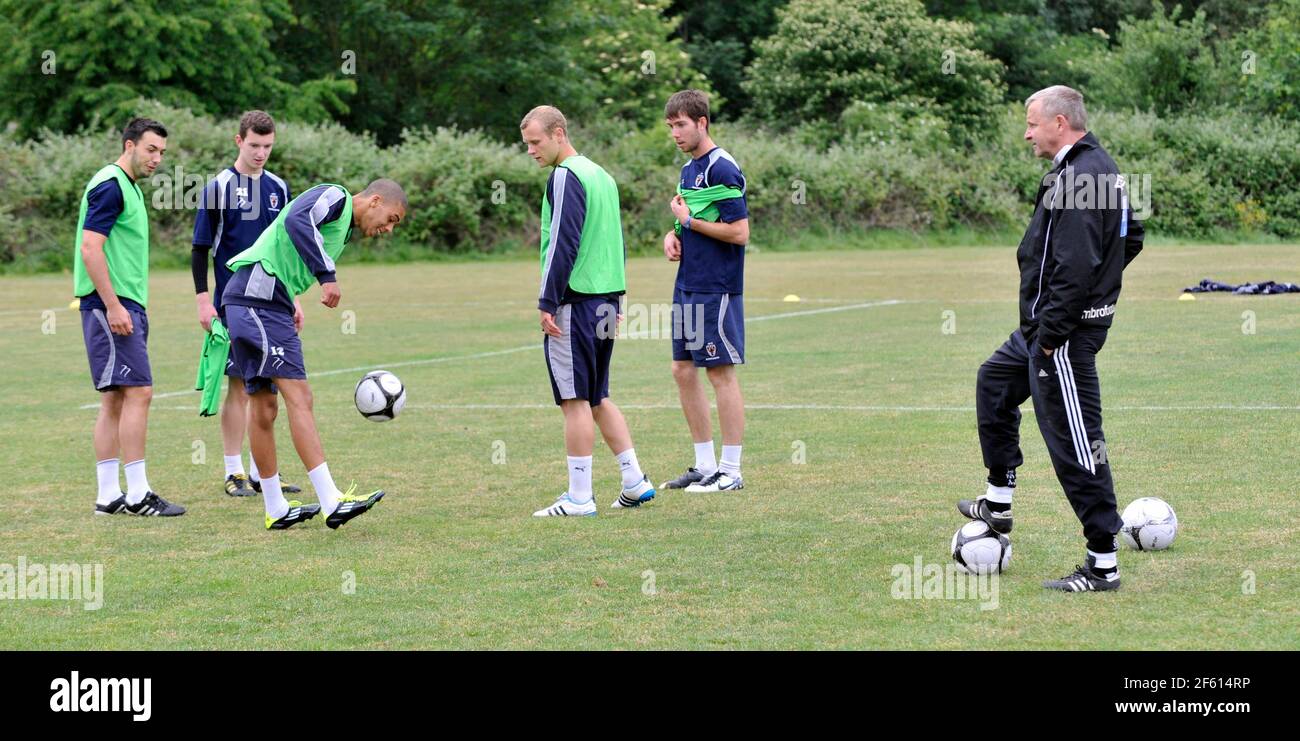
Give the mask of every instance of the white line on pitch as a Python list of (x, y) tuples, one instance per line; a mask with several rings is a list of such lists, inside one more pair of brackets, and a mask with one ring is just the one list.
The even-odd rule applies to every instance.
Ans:
[[(541, 344), (532, 344), (508, 349), (457, 356), (451, 356), (350, 367), (307, 374), (309, 379), (313, 378), (383, 368), (401, 367), (449, 362), (459, 360), (476, 359), (541, 349)], [(887, 300), (826, 308), (767, 315), (747, 319), (746, 323), (790, 317), (844, 311), (905, 303), (899, 300)], [(153, 399), (171, 398), (199, 392), (192, 389), (154, 394)], [(97, 409), (99, 404), (84, 404), (78, 409)]]
[[(795, 311), (749, 317), (744, 320), (746, 324), (776, 319), (846, 311), (884, 306), (888, 306), (915, 302), (893, 299), (887, 300), (861, 303), (817, 309)], [(645, 332), (638, 333), (625, 335), (629, 339), (645, 339), (650, 336)]]
[[(769, 411), (827, 411), (905, 413), (974, 413), (976, 408), (968, 406), (843, 405), (821, 404), (746, 404), (746, 410)], [(1133, 405), (1109, 407), (1104, 411), (1111, 412), (1253, 411), (1269, 411), (1300, 412), (1300, 406), (1274, 405), (1202, 405), (1168, 406)], [(433, 410), (491, 410), (508, 411), (547, 410), (556, 408), (553, 403), (535, 403), (531, 404), (407, 404), (405, 409)], [(619, 403), (620, 409), (645, 410), (680, 409), (680, 405), (675, 403)], [(151, 410), (196, 411), (198, 406), (155, 406)], [(1032, 407), (1021, 410), (1026, 414), (1034, 414)]]
[[(314, 378), (374, 369), (433, 364), (461, 360), (484, 358), (532, 350), (537, 350), (541, 348), (541, 344), (531, 344), (508, 349), (456, 356), (447, 356), (407, 361), (392, 362), (384, 364), (350, 367), (312, 373), (308, 374), (310, 378)], [(186, 390), (169, 392), (153, 395), (154, 399), (168, 398), (199, 393), (191, 388)], [(81, 409), (95, 409), (101, 405), (95, 404), (86, 404), (79, 407)], [(161, 407), (151, 406), (156, 409)]]

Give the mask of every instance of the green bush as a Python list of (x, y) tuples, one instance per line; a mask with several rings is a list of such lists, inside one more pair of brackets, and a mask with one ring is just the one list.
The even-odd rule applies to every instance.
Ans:
[[(902, 101), (891, 104), (854, 103), (838, 122), (777, 129), (746, 121), (714, 125), (716, 140), (737, 158), (746, 174), (755, 246), (780, 248), (802, 234), (875, 229), (1016, 231), (1024, 226), (1047, 162), (1034, 159), (1023, 139), (1024, 111), (1020, 104), (1002, 105), (988, 135), (967, 145), (946, 138), (947, 126), (923, 103)], [(321, 182), (337, 182), (356, 192), (374, 177), (390, 176), (406, 187), (411, 205), (406, 220), (389, 238), (359, 241), (349, 248), (352, 260), (392, 260), (535, 250), (540, 199), (547, 175), (515, 145), (502, 145), (480, 132), (446, 129), (406, 131), (400, 144), (382, 150), (370, 135), (351, 133), (336, 125), (279, 122), (271, 169), (285, 178), (295, 193)], [(1126, 175), (1150, 176), (1150, 232), (1207, 239), (1231, 232), (1267, 233), (1286, 238), (1300, 233), (1300, 125), (1281, 119), (1225, 112), (1176, 117), (1094, 108), (1090, 126)], [(121, 151), (116, 132), (100, 127), (93, 134), (50, 134), (24, 142), (0, 133), (0, 268), (8, 270), (66, 269), (71, 263), (78, 203), (87, 178)], [(157, 175), (141, 185), (149, 202), (154, 261), (179, 267), (187, 262), (197, 192), (210, 177), (233, 161), (235, 123), (141, 101), (137, 112), (162, 120), (169, 128), (168, 152)], [(662, 126), (639, 130), (604, 122), (574, 130), (572, 137), (578, 149), (609, 170), (619, 185), (626, 242), (630, 253), (655, 253), (672, 221), (668, 206), (684, 160)]]
[(755, 114), (765, 122), (782, 123), (836, 120), (855, 102), (884, 102), (902, 99), (925, 100), (942, 111), (960, 133), (975, 136), (994, 120), (1002, 102), (1001, 64), (974, 49), (976, 41), (973, 26), (964, 22), (929, 18), (919, 0), (880, 0), (870, 3), (843, 3), (836, 0), (795, 0), (779, 11), (776, 32), (756, 44), (757, 53), (744, 88), (753, 97)]
[(1227, 98), (1241, 108), (1260, 113), (1279, 116), (1293, 116), (1300, 111), (1300, 0), (1281, 0), (1271, 5), (1258, 26), (1244, 31), (1221, 45), (1219, 49)]
[(1158, 113), (1194, 110), (1201, 104), (1214, 102), (1218, 93), (1216, 82), (1218, 75), (1211, 39), (1214, 29), (1205, 19), (1205, 11), (1198, 11), (1191, 18), (1181, 19), (1182, 7), (1176, 5), (1168, 14), (1158, 1), (1153, 4), (1152, 17), (1142, 20), (1130, 19), (1121, 22), (1116, 38), (1117, 49), (1098, 51), (1089, 65), (1088, 83), (1082, 90), (1093, 103), (1114, 109), (1153, 110)]

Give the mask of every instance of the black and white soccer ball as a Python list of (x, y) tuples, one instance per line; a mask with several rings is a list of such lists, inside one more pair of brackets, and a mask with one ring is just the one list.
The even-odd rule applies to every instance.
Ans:
[(384, 422), (395, 418), (402, 410), (406, 401), (406, 394), (403, 383), (393, 374), (384, 370), (376, 370), (368, 373), (358, 382), (354, 394), (355, 405), (359, 412), (368, 419), (377, 422)]
[(983, 574), (988, 573), (1001, 573), (1008, 568), (1011, 557), (1011, 543), (1008, 537), (991, 529), (988, 524), (980, 520), (974, 520), (962, 526), (952, 537), (950, 552), (959, 569), (965, 573)]
[(1155, 497), (1143, 497), (1135, 500), (1125, 508), (1121, 516), (1123, 523), (1119, 536), (1130, 549), (1149, 551), (1167, 549), (1173, 542), (1178, 532), (1178, 519), (1171, 506), (1163, 500)]

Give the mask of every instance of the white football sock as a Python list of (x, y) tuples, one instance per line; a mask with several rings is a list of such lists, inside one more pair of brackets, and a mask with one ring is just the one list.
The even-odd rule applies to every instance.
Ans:
[(337, 509), (340, 492), (335, 485), (326, 463), (322, 462), (319, 466), (307, 473), (320, 503), (322, 513), (329, 516)]
[(1110, 569), (1117, 568), (1117, 552), (1103, 553), (1099, 553), (1088, 550), (1087, 553), (1095, 559), (1094, 568), (1099, 569)]
[(575, 504), (584, 504), (592, 500), (593, 496), (592, 489), (592, 456), (568, 456), (569, 485), (568, 492), (569, 497)]
[(1001, 504), (1011, 505), (1015, 488), (1013, 487), (1000, 487), (989, 484), (987, 487), (985, 497), (988, 501)]
[(719, 465), (719, 470), (733, 477), (737, 476), (740, 471), (741, 451), (743, 446), (739, 445), (726, 445), (724, 444), (721, 449), (721, 459)]
[(265, 478), (261, 483), (266, 514), (273, 519), (279, 519), (288, 513), (290, 507), (282, 492), (278, 472), (276, 475)]
[(145, 461), (141, 459), (127, 464), (123, 467), (127, 484), (127, 504), (136, 506), (151, 490), (146, 474)]
[(225, 473), (227, 477), (237, 474), (244, 474), (245, 472), (242, 462), (242, 458), (240, 454), (234, 455), (224, 455)]
[(98, 485), (97, 504), (110, 504), (121, 496), (121, 492), (119, 484), (119, 459), (113, 458), (97, 462), (96, 466)]
[(630, 489), (639, 485), (645, 478), (636, 455), (634, 448), (630, 448), (615, 456), (620, 466), (622, 477), (622, 484), (624, 489)]
[(251, 481), (260, 482), (261, 478), (257, 465), (250, 450), (249, 467), (249, 477)]
[(713, 439), (705, 442), (698, 442), (694, 443), (695, 455), (696, 462), (695, 467), (700, 473), (707, 476), (719, 469), (715, 455)]

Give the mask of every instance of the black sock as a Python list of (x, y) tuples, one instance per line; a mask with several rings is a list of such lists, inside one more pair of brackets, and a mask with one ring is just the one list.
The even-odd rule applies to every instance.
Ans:
[(990, 485), (997, 487), (1014, 488), (1016, 485), (1016, 473), (1014, 468), (996, 467), (990, 467), (987, 480)]

